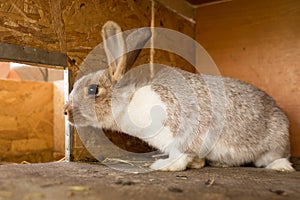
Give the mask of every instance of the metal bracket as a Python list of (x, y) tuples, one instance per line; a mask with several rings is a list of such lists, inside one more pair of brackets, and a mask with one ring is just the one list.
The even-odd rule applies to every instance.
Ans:
[[(68, 162), (73, 160), (72, 152), (73, 152), (72, 148), (73, 142), (73, 135), (74, 131), (72, 126), (68, 123), (67, 117), (65, 117), (65, 158)], [(69, 98), (69, 94), (72, 88), (71, 79), (72, 73), (71, 75), (71, 70), (66, 69), (65, 71), (64, 69), (64, 98), (65, 104), (68, 102)]]

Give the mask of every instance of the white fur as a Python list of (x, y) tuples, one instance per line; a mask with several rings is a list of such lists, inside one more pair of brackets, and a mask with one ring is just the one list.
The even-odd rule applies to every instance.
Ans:
[[(210, 164), (210, 165), (217, 166), (231, 166), (240, 165), (237, 163), (242, 163), (245, 158), (247, 161), (247, 158), (238, 156), (238, 154), (235, 150), (234, 148), (227, 147), (219, 143), (216, 143), (214, 147), (211, 150), (206, 157), (207, 159), (211, 161)], [(224, 161), (226, 161), (227, 165), (224, 164)], [(222, 163), (219, 163), (220, 162)]]
[(146, 86), (139, 89), (135, 92), (129, 105), (128, 108), (129, 117), (135, 125), (141, 128), (145, 128), (151, 125), (152, 121), (154, 120), (151, 115), (151, 111), (155, 106), (159, 106), (161, 109), (162, 113), (156, 113), (155, 117), (160, 118), (158, 119), (166, 118), (166, 105), (164, 105), (160, 98), (160, 96), (155, 93), (151, 88), (151, 86)]
[(131, 135), (135, 136), (147, 142), (151, 145), (163, 151), (166, 151), (168, 147), (174, 140), (173, 134), (168, 127), (164, 127), (163, 124), (167, 117), (166, 105), (161, 101), (160, 96), (151, 89), (151, 86), (146, 86), (137, 90), (134, 94), (127, 108), (127, 112), (120, 121), (122, 131), (126, 132)]
[(165, 159), (160, 159), (155, 161), (150, 167), (150, 168), (154, 170), (169, 171), (180, 171), (185, 170), (189, 162), (190, 163), (193, 159), (193, 158), (186, 154), (182, 153), (175, 148), (174, 148), (170, 151), (169, 158)]
[(137, 90), (133, 95), (129, 104), (127, 108), (127, 114), (124, 114), (120, 121), (122, 129), (122, 131), (126, 132), (131, 135), (135, 136), (145, 141), (151, 145), (159, 149), (164, 152), (169, 154), (169, 158), (165, 159), (160, 159), (155, 162), (151, 165), (151, 169), (157, 170), (168, 171), (179, 171), (184, 170), (189, 162), (191, 162), (191, 158), (187, 155), (180, 152), (176, 147), (176, 142), (172, 132), (170, 131), (169, 127), (164, 127), (164, 122), (167, 118), (167, 112), (166, 105), (161, 100), (160, 96), (151, 89), (151, 86), (146, 86)]

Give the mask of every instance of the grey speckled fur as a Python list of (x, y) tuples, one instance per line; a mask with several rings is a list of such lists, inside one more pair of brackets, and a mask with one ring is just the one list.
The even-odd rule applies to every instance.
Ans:
[[(183, 147), (189, 146), (189, 148), (184, 150), (194, 154), (199, 152), (203, 144), (202, 138), (210, 126), (219, 126), (219, 124), (212, 122), (212, 106), (210, 92), (214, 93), (216, 106), (223, 107), (220, 111), (215, 111), (219, 114), (224, 116), (224, 126), (216, 143), (213, 142), (216, 148), (222, 149), (223, 152), (215, 152), (207, 153), (206, 159), (221, 165), (232, 166), (238, 166), (242, 164), (254, 162), (258, 166), (266, 166), (272, 161), (281, 158), (288, 158), (290, 154), (289, 129), (289, 123), (288, 119), (282, 110), (277, 106), (275, 101), (266, 93), (255, 86), (233, 78), (205, 75), (194, 74), (180, 70), (175, 70), (181, 74), (197, 94), (199, 106), (199, 112), (202, 116), (199, 125), (198, 130), (194, 130), (197, 135), (198, 140), (194, 140), (191, 145), (183, 145)], [(161, 87), (153, 85), (153, 89), (169, 104), (169, 108), (178, 109), (176, 99), (169, 99), (165, 97), (166, 91), (158, 89)], [(169, 70), (162, 70), (159, 75), (158, 79), (169, 79)], [(175, 123), (176, 119), (169, 120), (169, 126), (178, 128), (178, 124)], [(224, 88), (225, 90), (225, 106), (224, 103), (224, 97), (217, 93)], [(265, 157), (271, 153), (274, 155), (267, 161), (263, 161)], [(178, 116), (179, 114), (174, 114), (174, 109), (169, 116)], [(178, 90), (183, 93), (187, 90), (183, 88)], [(189, 110), (188, 112), (194, 112), (194, 110)], [(179, 132), (174, 135), (180, 135)], [(184, 95), (190, 96), (189, 93)], [(234, 149), (234, 152), (229, 150)], [(225, 113), (220, 112), (225, 111)]]

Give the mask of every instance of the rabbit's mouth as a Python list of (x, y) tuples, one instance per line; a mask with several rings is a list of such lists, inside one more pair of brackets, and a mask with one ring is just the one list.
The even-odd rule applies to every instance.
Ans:
[(74, 126), (83, 126), (80, 124), (87, 124), (82, 122), (87, 120), (82, 120), (82, 118), (83, 118), (81, 113), (79, 109), (73, 108), (69, 105), (71, 104), (67, 104), (64, 109), (64, 115), (67, 116), (67, 119), (70, 124)]
[(67, 119), (70, 124), (74, 126), (75, 122), (74, 123), (73, 111), (70, 109), (66, 110), (65, 108), (64, 113), (64, 115), (67, 116)]
[(80, 110), (80, 109), (74, 107), (74, 108), (69, 107), (66, 109), (65, 107), (64, 112), (64, 113), (67, 117), (68, 122), (73, 126), (83, 127), (88, 126), (92, 126), (99, 127), (99, 123), (98, 120), (91, 117), (86, 114), (82, 113)]

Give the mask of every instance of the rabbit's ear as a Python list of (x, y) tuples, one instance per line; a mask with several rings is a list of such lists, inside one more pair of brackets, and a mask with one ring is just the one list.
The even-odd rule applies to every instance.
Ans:
[(126, 71), (126, 46), (121, 28), (118, 24), (112, 21), (107, 21), (102, 28), (102, 36), (104, 45), (104, 49), (107, 57), (107, 61), (109, 66), (108, 71), (109, 69), (109, 74), (110, 78), (114, 84), (115, 83), (118, 82), (122, 77)]
[(132, 66), (140, 53), (142, 49), (150, 38), (151, 38), (152, 34), (150, 28), (146, 27), (142, 28), (140, 28), (135, 30), (132, 32), (126, 37), (127, 55), (126, 60), (127, 58), (127, 67), (128, 67)]

